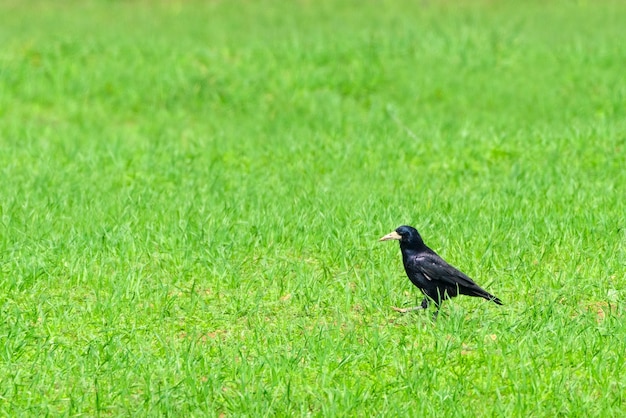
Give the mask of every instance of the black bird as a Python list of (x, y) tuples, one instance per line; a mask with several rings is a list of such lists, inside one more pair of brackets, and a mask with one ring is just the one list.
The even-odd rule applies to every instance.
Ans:
[(436, 319), (442, 301), (456, 296), (459, 294), (477, 297), (481, 297), (494, 302), (502, 306), (501, 300), (480, 287), (469, 277), (454, 267), (450, 265), (424, 243), (420, 235), (416, 229), (410, 226), (400, 226), (394, 231), (382, 237), (379, 241), (399, 240), (405, 270), (408, 277), (413, 284), (420, 289), (425, 296), (420, 306), (402, 309), (394, 307), (396, 311), (404, 313), (410, 311), (428, 308), (430, 300), (434, 301), (437, 309), (434, 315)]

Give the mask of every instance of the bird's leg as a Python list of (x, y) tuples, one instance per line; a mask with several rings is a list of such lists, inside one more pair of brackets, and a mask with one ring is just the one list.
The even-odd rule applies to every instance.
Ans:
[(424, 309), (420, 306), (418, 306), (406, 308), (400, 308), (392, 306), (392, 309), (397, 312), (403, 313), (407, 313), (409, 312)]
[(407, 308), (403, 308), (391, 307), (394, 311), (402, 313), (406, 313), (418, 310), (427, 309), (429, 304), (429, 298), (425, 297), (420, 305), (418, 306)]
[(437, 322), (435, 321), (437, 320), (441, 305), (441, 302), (437, 303), (439, 302), (435, 301), (436, 309), (434, 313), (432, 318), (433, 322)]

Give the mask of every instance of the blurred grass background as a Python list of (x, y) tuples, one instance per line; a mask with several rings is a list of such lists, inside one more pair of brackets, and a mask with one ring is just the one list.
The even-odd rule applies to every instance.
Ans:
[[(364, 415), (621, 415), (624, 410), (624, 328), (626, 83), (625, 5), (621, 2), (401, 1), (267, 1), (218, 2), (15, 2), (0, 2), (0, 304), (2, 311), (0, 409), (5, 415)], [(397, 316), (388, 306), (414, 303), (421, 298), (403, 274), (398, 247), (376, 243), (376, 239), (403, 223), (416, 225), (429, 245), (506, 302), (502, 308), (468, 298), (448, 303), (435, 326), (428, 315)]]

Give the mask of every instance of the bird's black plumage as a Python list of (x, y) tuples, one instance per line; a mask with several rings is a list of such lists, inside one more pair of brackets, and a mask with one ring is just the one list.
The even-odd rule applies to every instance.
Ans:
[(456, 296), (460, 294), (465, 295), (484, 298), (502, 306), (501, 300), (480, 287), (469, 277), (454, 267), (450, 265), (424, 243), (418, 231), (413, 227), (404, 225), (399, 227), (393, 232), (381, 238), (380, 241), (391, 240), (399, 240), (405, 271), (411, 282), (423, 292), (426, 296), (419, 307), (405, 309), (393, 308), (401, 312), (419, 309), (426, 309), (429, 304), (429, 300), (433, 300), (437, 308), (437, 313), (442, 301)]

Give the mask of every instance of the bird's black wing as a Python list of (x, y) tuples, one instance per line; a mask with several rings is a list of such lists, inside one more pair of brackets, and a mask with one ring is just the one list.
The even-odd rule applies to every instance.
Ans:
[(454, 267), (450, 265), (438, 255), (434, 253), (421, 253), (413, 259), (412, 267), (416, 269), (428, 280), (442, 282), (440, 283), (454, 287), (463, 287), (469, 289), (482, 290), (472, 279)]
[(454, 267), (450, 265), (438, 255), (431, 251), (424, 251), (409, 257), (405, 266), (413, 283), (417, 285), (426, 294), (433, 299), (437, 299), (438, 295), (442, 295), (447, 292), (449, 296), (454, 297), (457, 293), (473, 296), (481, 297), (494, 302), (502, 306), (502, 302), (496, 297), (480, 287), (469, 277)]

